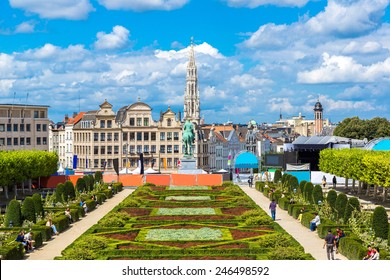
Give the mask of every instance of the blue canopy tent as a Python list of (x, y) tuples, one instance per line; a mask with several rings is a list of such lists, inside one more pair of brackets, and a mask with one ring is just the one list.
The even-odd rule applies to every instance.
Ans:
[(258, 160), (254, 154), (248, 151), (236, 155), (238, 156), (236, 157), (234, 167), (237, 168), (243, 169), (244, 168), (258, 168), (259, 162), (258, 164)]

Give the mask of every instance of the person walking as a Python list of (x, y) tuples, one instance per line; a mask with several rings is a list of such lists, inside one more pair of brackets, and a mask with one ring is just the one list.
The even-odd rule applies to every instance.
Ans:
[(327, 258), (328, 258), (329, 261), (330, 259), (334, 260), (334, 249), (336, 245), (335, 237), (332, 233), (330, 229), (329, 229), (327, 234), (324, 240), (324, 243), (323, 247), (324, 249), (326, 245)]
[(271, 210), (271, 214), (272, 220), (274, 220), (275, 222), (276, 216), (276, 210), (277, 202), (276, 204), (275, 199), (272, 199), (271, 204), (270, 202), (269, 209)]
[(333, 189), (336, 189), (337, 181), (336, 176), (333, 176), (332, 183), (333, 181)]
[(326, 179), (325, 174), (322, 179), (322, 185), (324, 189), (326, 186)]

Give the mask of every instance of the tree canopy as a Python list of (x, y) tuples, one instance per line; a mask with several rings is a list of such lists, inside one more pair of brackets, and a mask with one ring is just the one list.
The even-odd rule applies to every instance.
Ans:
[(336, 127), (334, 131), (334, 135), (342, 137), (357, 139), (363, 140), (365, 137), (368, 140), (370, 140), (381, 137), (385, 137), (390, 135), (390, 121), (385, 118), (381, 118), (377, 117), (370, 120), (362, 120), (357, 117), (351, 118), (346, 118)]

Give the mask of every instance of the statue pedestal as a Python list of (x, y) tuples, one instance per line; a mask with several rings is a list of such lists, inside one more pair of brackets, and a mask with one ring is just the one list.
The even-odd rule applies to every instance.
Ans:
[(202, 169), (197, 169), (196, 165), (196, 161), (195, 158), (191, 157), (188, 158), (184, 157), (185, 158), (180, 159), (181, 163), (181, 166), (179, 170), (178, 169), (178, 174), (202, 174)]

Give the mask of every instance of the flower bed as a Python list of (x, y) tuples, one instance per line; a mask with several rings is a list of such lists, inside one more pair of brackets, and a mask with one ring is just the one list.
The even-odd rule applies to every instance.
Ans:
[(204, 227), (199, 229), (142, 229), (136, 239), (136, 241), (199, 241), (222, 240), (231, 240), (232, 237), (229, 231), (225, 229), (215, 229)]
[(187, 191), (200, 190), (211, 190), (211, 187), (205, 186), (170, 186), (166, 189), (171, 191), (174, 190), (183, 190)]
[(165, 200), (170, 201), (202, 201), (211, 200), (211, 197), (209, 196), (167, 196), (165, 199)]
[(158, 209), (153, 209), (152, 214), (152, 215), (159, 216), (157, 215), (166, 216), (175, 216), (200, 215), (217, 215), (216, 210), (217, 209), (211, 208), (156, 208)]

